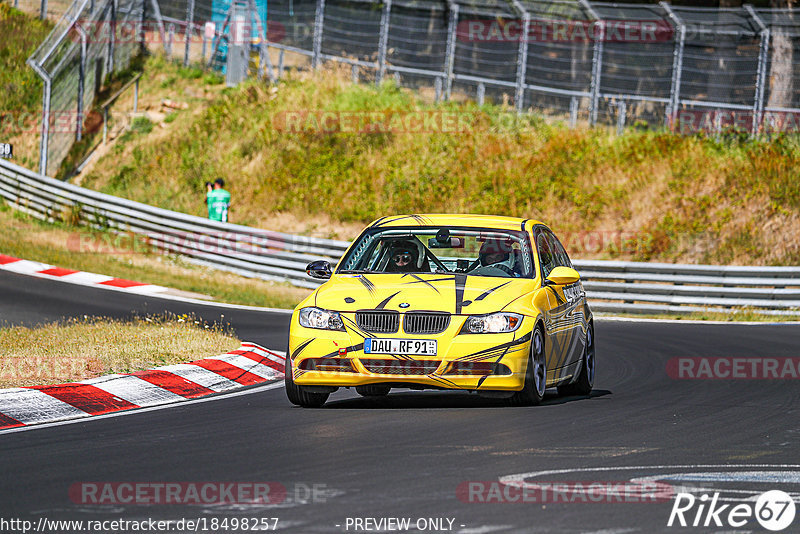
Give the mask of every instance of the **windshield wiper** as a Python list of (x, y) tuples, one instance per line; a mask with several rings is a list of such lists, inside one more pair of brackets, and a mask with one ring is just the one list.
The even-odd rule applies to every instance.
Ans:
[(339, 274), (365, 274), (372, 273), (375, 271), (367, 270), (340, 270), (336, 273)]

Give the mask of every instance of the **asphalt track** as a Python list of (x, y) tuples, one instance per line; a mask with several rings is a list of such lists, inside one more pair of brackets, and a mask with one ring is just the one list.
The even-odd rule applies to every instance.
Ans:
[[(800, 389), (798, 380), (675, 380), (666, 375), (667, 360), (677, 356), (796, 357), (800, 346), (800, 327), (787, 325), (723, 325), (604, 322), (596, 323), (598, 369), (595, 390), (590, 398), (561, 398), (550, 394), (539, 407), (513, 408), (468, 394), (398, 391), (383, 399), (366, 400), (345, 389), (336, 393), (322, 410), (291, 407), (280, 388), (162, 410), (0, 435), (0, 517), (37, 521), (40, 517), (82, 520), (277, 517), (279, 532), (366, 532), (346, 527), (348, 518), (375, 518), (453, 518), (452, 532), (620, 533), (635, 532), (767, 532), (753, 522), (742, 528), (667, 528), (671, 502), (653, 503), (480, 503), (461, 500), (456, 490), (466, 481), (498, 481), (500, 477), (528, 472), (527, 481), (624, 481), (643, 476), (693, 477), (685, 473), (705, 473), (707, 483), (728, 492), (779, 489), (796, 493), (800, 487)], [(285, 346), (286, 315), (197, 308), (188, 304), (75, 286), (0, 272), (0, 319), (26, 324), (86, 314), (123, 317), (145, 312), (194, 312), (210, 321), (222, 313), (242, 337), (280, 350)], [(278, 482), (288, 489), (287, 499), (276, 505), (97, 505), (73, 503), (67, 493), (72, 483), (87, 482)], [(317, 498), (308, 498), (307, 488), (317, 485)], [(787, 532), (798, 532), (800, 517)]]

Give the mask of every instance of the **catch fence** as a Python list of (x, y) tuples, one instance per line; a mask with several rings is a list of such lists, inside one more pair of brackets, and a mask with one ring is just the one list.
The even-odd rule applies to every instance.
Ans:
[[(44, 114), (40, 171), (53, 176), (73, 142), (80, 138), (82, 122), (94, 96), (93, 86), (108, 73), (123, 68), (138, 46), (162, 47), (168, 56), (188, 62), (197, 61), (225, 71), (232, 84), (248, 72), (230, 61), (240, 53), (249, 74), (278, 81), (288, 68), (310, 69), (332, 61), (349, 67), (354, 79), (380, 82), (390, 77), (437, 100), (470, 98), (481, 102), (505, 103), (518, 111), (533, 111), (574, 124), (609, 125), (621, 132), (628, 127), (670, 128), (680, 133), (736, 131), (754, 135), (800, 130), (800, 14), (797, 9), (697, 8), (659, 4), (616, 4), (583, 0), (382, 0), (76, 0), (61, 18), (55, 30), (29, 61), (45, 81)], [(112, 38), (98, 40), (95, 32), (80, 32), (81, 20), (113, 27)], [(63, 114), (72, 118), (73, 127), (51, 132), (48, 125)], [(131, 35), (118, 35), (127, 28)]]

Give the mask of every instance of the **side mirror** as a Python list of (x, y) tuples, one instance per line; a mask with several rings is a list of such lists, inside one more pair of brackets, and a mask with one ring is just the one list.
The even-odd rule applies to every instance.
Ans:
[(332, 276), (332, 271), (331, 266), (329, 262), (324, 260), (320, 260), (309, 263), (305, 269), (307, 273), (310, 277), (320, 279), (328, 279)]
[(569, 285), (578, 282), (580, 279), (579, 273), (574, 269), (562, 266), (558, 266), (553, 269), (545, 281), (545, 285)]

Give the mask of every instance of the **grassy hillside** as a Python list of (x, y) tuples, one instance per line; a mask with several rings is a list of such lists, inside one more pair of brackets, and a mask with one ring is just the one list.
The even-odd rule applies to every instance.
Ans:
[(15, 9), (6, 3), (0, 3), (0, 80), (3, 102), (0, 112), (0, 142), (8, 142), (14, 144), (15, 154), (15, 161), (32, 169), (38, 160), (38, 133), (41, 121), (42, 81), (25, 62), (52, 29), (52, 22), (42, 21), (34, 16)]
[[(170, 98), (191, 103), (189, 109), (173, 112), (155, 128), (141, 126), (128, 134), (81, 178), (83, 184), (113, 194), (190, 213), (203, 215), (204, 182), (221, 176), (227, 179), (233, 198), (232, 221), (276, 229), (292, 229), (325, 236), (351, 238), (361, 224), (384, 214), (411, 212), (463, 212), (504, 214), (542, 219), (561, 235), (573, 256), (695, 262), (755, 264), (800, 264), (800, 144), (796, 136), (775, 137), (769, 142), (732, 138), (679, 137), (665, 132), (631, 130), (620, 138), (600, 129), (571, 129), (530, 116), (519, 119), (501, 107), (449, 103), (432, 106), (388, 82), (379, 88), (349, 83), (348, 76), (329, 71), (286, 80), (275, 88), (252, 82), (221, 91), (206, 91), (198, 73), (192, 89), (176, 88)], [(286, 112), (310, 111), (313, 118), (318, 110), (453, 113), (468, 127), (459, 132), (385, 133), (325, 133), (306, 120), (302, 131), (285, 131)], [(169, 92), (178, 75), (177, 68), (155, 57), (148, 62), (143, 90)]]

